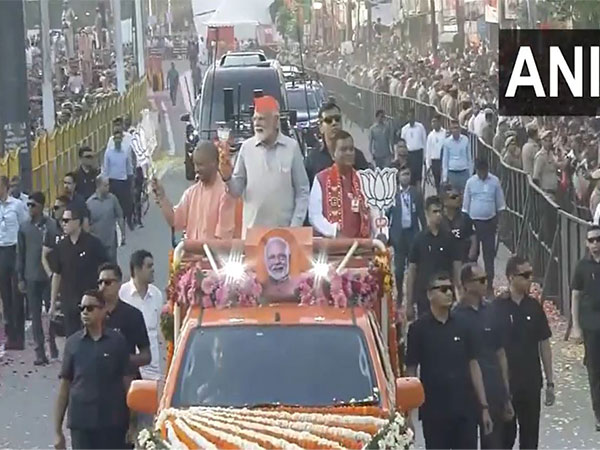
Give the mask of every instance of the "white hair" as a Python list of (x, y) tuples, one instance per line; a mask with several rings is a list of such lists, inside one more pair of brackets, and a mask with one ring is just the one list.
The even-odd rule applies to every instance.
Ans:
[(273, 237), (268, 240), (264, 248), (264, 255), (265, 261), (268, 257), (268, 248), (274, 244), (278, 243), (283, 245), (285, 249), (286, 256), (289, 257), (290, 255), (290, 248), (288, 242), (284, 239), (280, 237)]

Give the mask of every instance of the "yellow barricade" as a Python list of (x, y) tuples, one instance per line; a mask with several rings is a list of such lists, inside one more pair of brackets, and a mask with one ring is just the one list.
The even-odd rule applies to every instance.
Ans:
[[(63, 178), (66, 173), (77, 169), (78, 163), (78, 148), (84, 145), (90, 146), (96, 154), (101, 165), (105, 147), (112, 132), (112, 123), (115, 118), (127, 114), (134, 120), (139, 117), (140, 113), (147, 105), (147, 85), (145, 79), (133, 85), (123, 96), (105, 101), (83, 116), (72, 120), (68, 123), (55, 129), (51, 134), (44, 134), (37, 138), (32, 147), (32, 191), (40, 191), (45, 194), (47, 205), (52, 205), (57, 196), (63, 191)], [(0, 175), (19, 175), (19, 164), (17, 155), (12, 155), (0, 160)]]

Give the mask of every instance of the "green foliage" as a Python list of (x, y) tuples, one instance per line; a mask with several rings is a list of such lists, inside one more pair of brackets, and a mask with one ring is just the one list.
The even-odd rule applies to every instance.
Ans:
[(271, 18), (276, 25), (276, 28), (279, 33), (286, 41), (289, 39), (296, 39), (297, 33), (296, 27), (297, 25), (297, 17), (295, 13), (289, 9), (285, 1), (283, 0), (275, 0), (269, 8)]
[(600, 1), (594, 0), (546, 0), (546, 2), (537, 2), (538, 18), (542, 21), (566, 21), (573, 20), (573, 28), (598, 28), (600, 25)]

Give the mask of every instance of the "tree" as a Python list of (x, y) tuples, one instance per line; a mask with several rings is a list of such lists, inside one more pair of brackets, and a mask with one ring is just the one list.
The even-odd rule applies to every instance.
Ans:
[(584, 29), (590, 29), (597, 28), (600, 24), (600, 1), (580, 0), (548, 0), (546, 1), (537, 3), (538, 14), (540, 18), (545, 21), (553, 20), (562, 21), (572, 21), (573, 28)]
[(296, 14), (288, 6), (286, 0), (275, 0), (269, 8), (270, 15), (272, 20), (276, 25), (276, 29), (283, 38), (287, 45), (288, 38), (296, 39), (297, 35), (296, 31), (297, 21)]

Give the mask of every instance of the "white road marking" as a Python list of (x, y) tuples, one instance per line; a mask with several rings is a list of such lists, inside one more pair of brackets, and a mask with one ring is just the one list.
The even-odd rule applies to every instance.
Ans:
[(165, 121), (165, 125), (167, 133), (168, 141), (168, 147), (167, 152), (168, 156), (175, 156), (176, 149), (173, 131), (170, 118), (168, 112), (166, 105), (161, 101), (161, 107)]
[(192, 91), (193, 89), (193, 84), (191, 74), (191, 70), (187, 70), (184, 74), (180, 76), (180, 82), (179, 84), (186, 111), (191, 113), (194, 100)]

